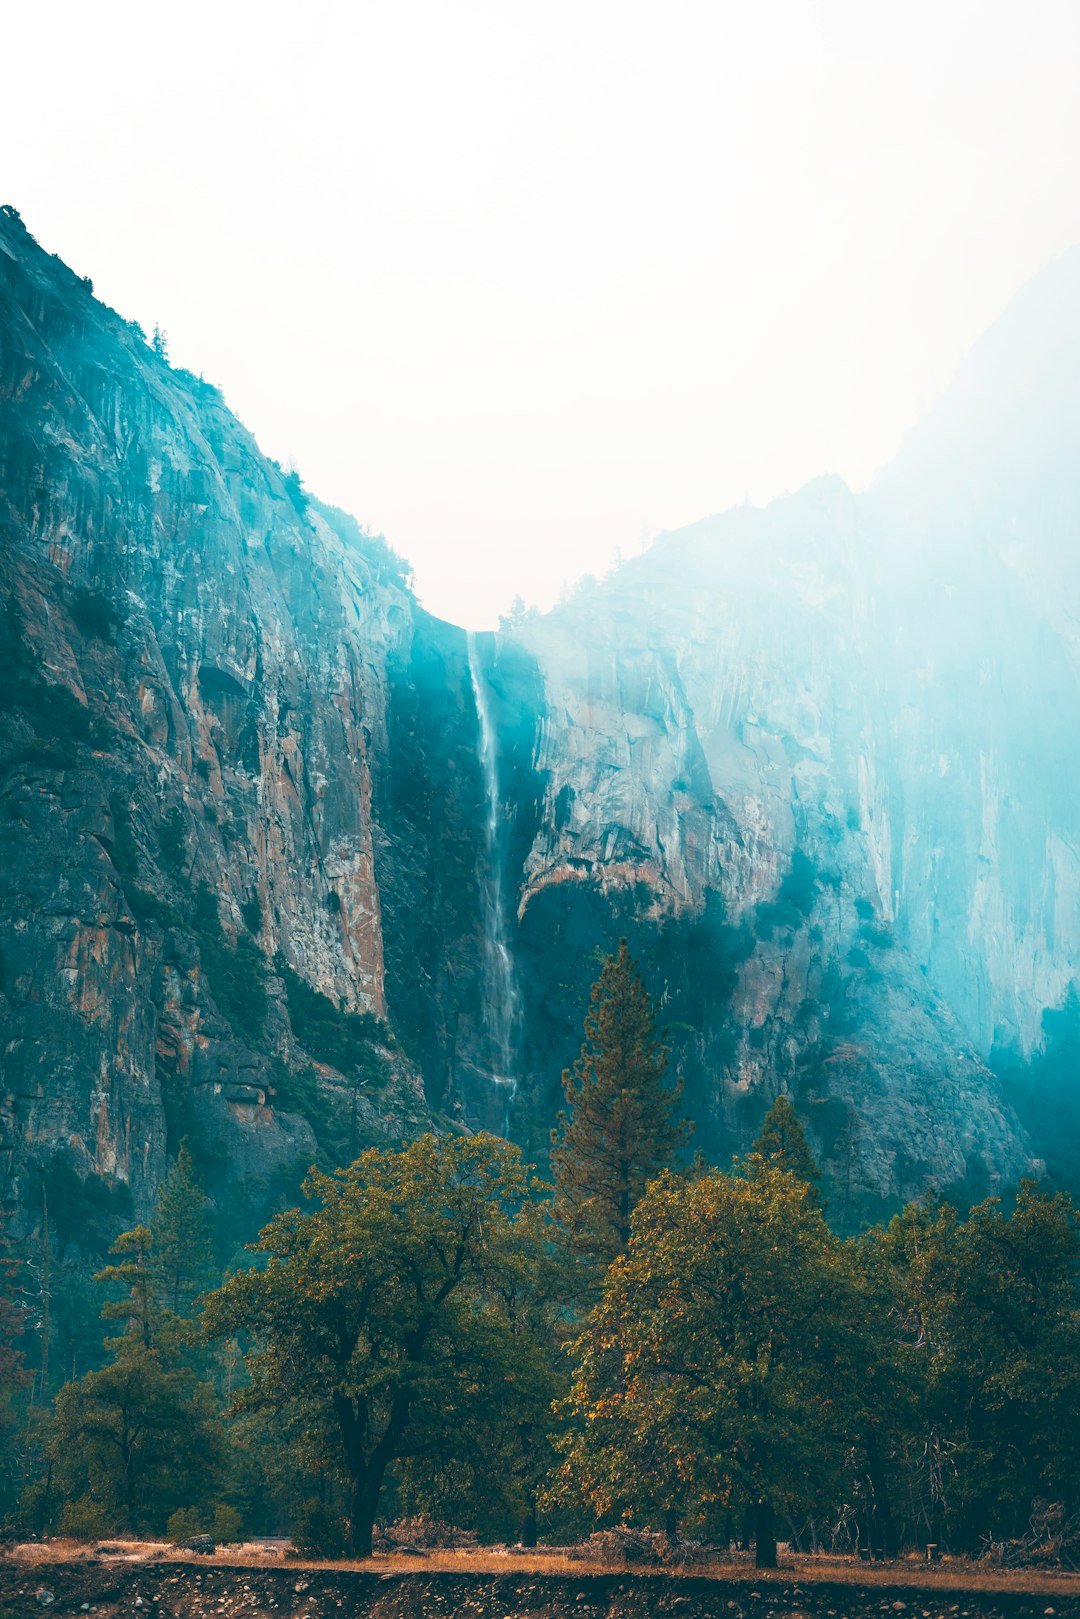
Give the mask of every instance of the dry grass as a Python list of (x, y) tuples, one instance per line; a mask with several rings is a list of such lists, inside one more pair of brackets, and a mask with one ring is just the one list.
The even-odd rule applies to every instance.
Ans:
[(578, 1558), (564, 1548), (517, 1551), (495, 1548), (426, 1551), (419, 1555), (385, 1554), (366, 1560), (345, 1559), (326, 1562), (287, 1556), (285, 1550), (256, 1542), (220, 1548), (212, 1557), (205, 1557), (159, 1542), (114, 1539), (93, 1544), (61, 1539), (10, 1547), (8, 1556), (31, 1566), (53, 1563), (73, 1564), (102, 1557), (98, 1544), (117, 1548), (108, 1558), (120, 1562), (187, 1562), (197, 1566), (320, 1569), (388, 1574), (487, 1576), (517, 1574), (533, 1577), (582, 1577), (599, 1576), (665, 1580), (684, 1577), (749, 1583), (834, 1582), (862, 1586), (904, 1586), (918, 1589), (1080, 1595), (1080, 1574), (1054, 1570), (994, 1569), (959, 1558), (947, 1558), (932, 1568), (915, 1556), (873, 1566), (850, 1559), (803, 1555), (782, 1557), (782, 1568), (768, 1571), (756, 1570), (749, 1559), (710, 1561), (699, 1566), (645, 1568)]

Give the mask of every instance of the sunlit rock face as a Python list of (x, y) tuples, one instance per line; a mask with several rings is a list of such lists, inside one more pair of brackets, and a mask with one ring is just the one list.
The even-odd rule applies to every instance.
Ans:
[[(426, 1126), (505, 1129), (542, 1154), (601, 952), (627, 934), (655, 995), (701, 1146), (719, 1162), (748, 1145), (773, 1094), (791, 1091), (825, 1164), (836, 1218), (853, 1223), (933, 1184), (972, 1195), (1016, 1178), (1033, 1154), (986, 1064), (995, 1045), (1029, 1049), (1074, 976), (1078, 928), (1077, 633), (1075, 368), (1051, 359), (1056, 425), (1044, 438), (1028, 427), (1047, 382), (1031, 356), (1042, 314), (977, 365), (978, 378), (868, 496), (827, 478), (764, 511), (740, 510), (669, 536), (550, 615), (472, 639), (420, 611), (394, 555), (263, 457), (212, 387), (168, 365), (10, 217), (0, 214), (0, 566), (8, 657), (0, 725), (0, 1168), (3, 1199), (34, 1211), (34, 1186), (57, 1155), (147, 1204), (180, 1132), (197, 1131), (220, 1198), (243, 1186), (256, 1213), (316, 1155), (314, 1094), (348, 1114), (347, 1146), (397, 1139)], [(373, 1015), (373, 1067), (342, 1072), (313, 1034), (296, 986), (321, 992), (339, 1015)], [(1049, 302), (1080, 309), (1072, 274), (1059, 272)], [(1017, 348), (1027, 357), (1022, 405), (1010, 404)], [(265, 1005), (241, 970), (266, 961)]]

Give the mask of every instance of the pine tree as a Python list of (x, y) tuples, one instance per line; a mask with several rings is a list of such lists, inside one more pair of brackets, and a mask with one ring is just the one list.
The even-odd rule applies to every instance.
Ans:
[(664, 1085), (668, 1053), (656, 1036), (649, 996), (624, 938), (615, 956), (609, 956), (592, 990), (581, 1053), (573, 1069), (563, 1072), (563, 1087), (570, 1112), (560, 1113), (557, 1128), (552, 1134), (552, 1173), (556, 1188), (556, 1213), (573, 1253), (596, 1267), (604, 1268), (627, 1248), (631, 1215), (649, 1180), (664, 1168), (690, 1132), (687, 1123), (673, 1121), (683, 1087)]
[(822, 1201), (818, 1187), (821, 1177), (821, 1170), (815, 1158), (804, 1129), (789, 1098), (782, 1093), (774, 1101), (764, 1118), (761, 1133), (751, 1148), (751, 1158), (765, 1161), (791, 1174), (811, 1188), (811, 1202), (821, 1207)]
[(207, 1199), (196, 1181), (192, 1158), (185, 1138), (177, 1158), (159, 1188), (150, 1225), (141, 1225), (117, 1237), (109, 1252), (120, 1261), (105, 1268), (96, 1280), (124, 1285), (125, 1296), (105, 1302), (103, 1318), (127, 1322), (127, 1334), (140, 1337), (143, 1347), (172, 1352), (193, 1340), (193, 1329), (189, 1320), (195, 1298), (216, 1280), (207, 1215)]
[(196, 1178), (187, 1138), (181, 1141), (177, 1158), (159, 1188), (152, 1222), (153, 1250), (158, 1283), (164, 1304), (177, 1316), (189, 1316), (194, 1299), (211, 1285), (216, 1276), (207, 1211), (208, 1201)]

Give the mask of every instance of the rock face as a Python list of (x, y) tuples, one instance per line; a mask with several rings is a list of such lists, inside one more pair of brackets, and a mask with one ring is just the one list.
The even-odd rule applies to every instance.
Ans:
[[(1080, 759), (1077, 755), (1080, 571), (1067, 549), (1080, 512), (1076, 366), (1032, 357), (1045, 302), (1070, 309), (1076, 362), (1080, 271), (1058, 267), (1048, 296), (1035, 287), (941, 418), (866, 497), (827, 479), (764, 511), (745, 509), (670, 536), (552, 614), (472, 639), (419, 609), (395, 554), (265, 459), (210, 384), (171, 367), (8, 213), (0, 213), (0, 569), (6, 642), (0, 720), (0, 1165), (4, 1197), (35, 1214), (38, 1182), (56, 1156), (148, 1203), (179, 1134), (196, 1134), (223, 1196), (264, 1203), (321, 1147), (339, 1156), (439, 1121), (503, 1129), (542, 1151), (600, 950), (627, 933), (659, 999), (703, 1147), (720, 1158), (746, 1145), (776, 1090), (790, 1090), (824, 1158), (837, 1213), (853, 1222), (933, 1183), (973, 1193), (1017, 1177), (1033, 1153), (987, 1064), (995, 1045), (1030, 1050), (1073, 979), (1080, 940)], [(1018, 345), (1032, 397), (1057, 387), (1053, 436), (1019, 433), (1012, 393)], [(978, 399), (976, 452), (963, 398)]]
[[(2, 1077), (4, 1166), (17, 1200), (32, 1200), (29, 1172), (59, 1149), (77, 1171), (122, 1180), (143, 1209), (165, 1167), (167, 1129), (195, 1121), (239, 1179), (263, 1178), (316, 1154), (311, 1124), (288, 1103), (290, 1077), (316, 1063), (327, 1041), (306, 1050), (282, 986), (281, 969), (327, 998), (316, 1011), (359, 1034), (343, 1015), (366, 1013), (372, 1075), (353, 1108), (359, 1142), (406, 1133), (429, 1117), (416, 1067), (386, 1028), (388, 959), (405, 978), (409, 921), (395, 905), (413, 853), (412, 828), (381, 825), (376, 801), (394, 817), (394, 776), (381, 768), (402, 725), (400, 683), (442, 659), (454, 727), (468, 730), (462, 638), (422, 619), (391, 554), (342, 515), (316, 506), (260, 454), (212, 387), (169, 366), (7, 216), (0, 227), (0, 534), (6, 633), (0, 840), (4, 1036)], [(438, 888), (440, 824), (422, 828), (433, 894)], [(323, 1080), (349, 1088), (323, 1061)], [(262, 959), (279, 967), (263, 983)]]

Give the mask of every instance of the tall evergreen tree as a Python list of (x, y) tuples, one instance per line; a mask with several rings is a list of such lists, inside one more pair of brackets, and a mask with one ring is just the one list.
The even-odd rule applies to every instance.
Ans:
[(761, 1132), (751, 1150), (751, 1157), (762, 1160), (793, 1175), (811, 1189), (811, 1201), (820, 1206), (822, 1201), (818, 1187), (821, 1177), (821, 1170), (811, 1148), (803, 1126), (789, 1098), (781, 1093), (766, 1113)]
[(191, 1159), (185, 1143), (158, 1193), (151, 1222), (121, 1234), (110, 1248), (113, 1261), (96, 1276), (98, 1283), (122, 1287), (122, 1295), (105, 1301), (101, 1317), (124, 1325), (118, 1336), (106, 1340), (111, 1362), (66, 1385), (56, 1399), (48, 1446), (52, 1477), (64, 1502), (60, 1526), (73, 1532), (160, 1531), (173, 1511), (204, 1504), (223, 1461), (223, 1435), (210, 1385), (200, 1379), (195, 1361), (196, 1331), (190, 1318), (193, 1299), (214, 1278), (204, 1197), (195, 1180)]
[(551, 1167), (556, 1189), (556, 1212), (573, 1253), (600, 1270), (627, 1249), (632, 1213), (649, 1180), (666, 1167), (690, 1131), (687, 1122), (674, 1122), (682, 1087), (664, 1085), (668, 1054), (655, 1032), (651, 1002), (624, 938), (614, 956), (609, 956), (592, 990), (583, 1046), (574, 1068), (563, 1073), (563, 1085), (569, 1111), (560, 1114), (552, 1139)]
[(181, 1141), (177, 1158), (159, 1188), (152, 1222), (153, 1252), (162, 1302), (176, 1315), (188, 1317), (195, 1298), (209, 1287), (216, 1278), (208, 1215), (208, 1199), (197, 1181), (187, 1138)]

